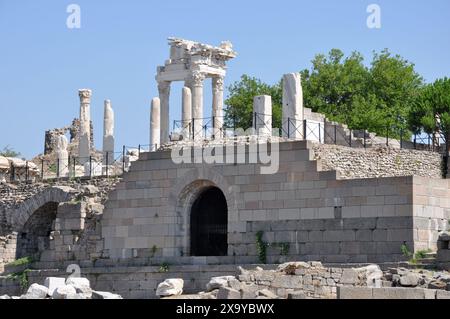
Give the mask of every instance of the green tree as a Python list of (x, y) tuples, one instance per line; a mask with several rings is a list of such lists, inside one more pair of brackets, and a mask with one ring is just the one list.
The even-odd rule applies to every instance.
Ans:
[(19, 157), (21, 154), (18, 152), (17, 152), (12, 148), (8, 145), (7, 144), (0, 152), (0, 156), (9, 157)]
[(259, 95), (270, 95), (272, 98), (272, 108), (273, 127), (281, 127), (281, 109), (282, 97), (281, 82), (274, 85), (269, 85), (256, 78), (243, 74), (241, 79), (228, 87), (229, 96), (225, 101), (226, 106), (225, 113), (225, 125), (228, 127), (233, 127), (236, 123), (236, 127), (246, 129), (252, 127), (253, 117), (253, 97)]
[(450, 79), (446, 77), (445, 78), (436, 80), (433, 84), (429, 84), (422, 88), (417, 96), (415, 96), (412, 109), (410, 111), (408, 119), (409, 127), (414, 133), (419, 134), (424, 132), (433, 135), (433, 145), (439, 145), (440, 138), (446, 143), (446, 149), (449, 150), (450, 142)]
[(422, 77), (414, 71), (414, 65), (398, 55), (393, 55), (386, 49), (379, 53), (374, 52), (370, 67), (365, 67), (363, 57), (360, 53), (356, 52), (345, 58), (343, 52), (337, 49), (332, 49), (327, 56), (320, 54), (315, 57), (312, 62), (312, 69), (301, 71), (303, 83), (305, 105), (314, 111), (326, 114), (328, 118), (346, 124), (355, 129), (365, 129), (382, 135), (386, 135), (386, 128), (395, 125), (405, 128), (406, 119), (414, 99), (423, 83)]
[[(301, 71), (304, 102), (305, 107), (311, 108), (315, 112), (323, 113), (331, 120), (346, 124), (353, 129), (365, 129), (381, 136), (386, 135), (387, 129), (396, 126), (403, 129), (407, 128), (407, 119), (414, 100), (423, 84), (423, 79), (414, 69), (414, 65), (398, 55), (392, 55), (387, 49), (378, 53), (374, 52), (372, 60), (369, 66), (365, 66), (363, 56), (358, 52), (354, 52), (346, 57), (340, 49), (333, 49), (326, 55), (318, 53), (312, 61), (312, 67)], [(281, 112), (282, 96), (281, 81), (275, 85), (269, 85), (256, 78), (243, 75), (240, 80), (229, 86), (229, 97), (225, 102), (227, 106), (225, 117), (226, 126), (233, 126), (234, 118), (238, 127), (247, 128), (252, 126), (252, 112), (253, 96), (267, 94), (272, 96), (273, 106), (273, 127), (281, 127)], [(398, 136), (400, 132), (394, 133), (390, 131), (390, 136)]]

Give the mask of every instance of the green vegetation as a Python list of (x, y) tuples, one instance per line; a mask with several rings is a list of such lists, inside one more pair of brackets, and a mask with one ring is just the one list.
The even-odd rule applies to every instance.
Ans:
[(157, 251), (157, 246), (155, 245), (153, 245), (151, 249), (151, 256), (149, 257), (153, 258), (155, 255)]
[(428, 249), (424, 250), (420, 250), (415, 253), (415, 259), (421, 259), (426, 258), (426, 254), (431, 253), (432, 251), (431, 249)]
[[(340, 49), (333, 49), (326, 55), (318, 53), (312, 61), (312, 67), (301, 71), (304, 102), (305, 107), (311, 108), (315, 112), (323, 113), (331, 120), (346, 124), (353, 129), (366, 129), (381, 136), (386, 136), (388, 127), (394, 127), (398, 130), (389, 132), (389, 136), (398, 137), (401, 129), (406, 131), (410, 127), (407, 122), (410, 112), (423, 85), (423, 78), (414, 70), (414, 65), (400, 56), (391, 54), (387, 49), (380, 52), (374, 52), (369, 66), (365, 65), (363, 56), (358, 52), (354, 52), (346, 57)], [(227, 126), (232, 127), (235, 120), (237, 126), (245, 129), (252, 126), (252, 104), (254, 95), (268, 94), (272, 96), (273, 108), (273, 126), (281, 128), (282, 81), (272, 85), (267, 84), (258, 79), (244, 74), (240, 80), (228, 87), (229, 95), (226, 101), (225, 122)]]
[(413, 254), (409, 249), (406, 244), (402, 244), (400, 248), (401, 252), (404, 257), (410, 258)]
[(168, 272), (170, 268), (170, 264), (166, 262), (162, 262), (160, 266), (158, 272), (163, 273)]
[(18, 279), (19, 281), (20, 286), (23, 290), (27, 288), (29, 284), (28, 276), (28, 272), (32, 271), (29, 269), (25, 269), (24, 271), (11, 274), (8, 275), (9, 278)]
[(17, 157), (21, 156), (20, 152), (17, 152), (12, 148), (8, 145), (7, 144), (0, 152), (0, 156), (9, 157)]
[(25, 265), (30, 264), (33, 262), (33, 258), (31, 257), (25, 257), (18, 259), (11, 262), (6, 265), (6, 266), (10, 266), (12, 267)]
[(267, 251), (268, 243), (264, 242), (262, 238), (263, 236), (263, 231), (258, 231), (256, 234), (256, 245), (258, 257), (260, 263), (265, 264), (267, 261)]

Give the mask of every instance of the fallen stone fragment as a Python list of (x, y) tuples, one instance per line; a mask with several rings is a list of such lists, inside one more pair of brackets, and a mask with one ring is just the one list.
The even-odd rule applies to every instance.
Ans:
[(412, 272), (410, 272), (400, 277), (400, 285), (404, 287), (415, 287), (419, 284), (419, 280), (422, 278), (419, 275)]
[(227, 283), (231, 280), (235, 280), (237, 279), (233, 276), (219, 276), (217, 277), (212, 277), (208, 283), (207, 282), (206, 289), (207, 291), (211, 291), (215, 289), (218, 289), (222, 287), (228, 287), (229, 284)]
[(174, 279), (167, 279), (158, 285), (156, 292), (156, 295), (160, 297), (163, 296), (168, 296), (181, 295), (183, 291), (184, 282), (183, 279), (176, 278)]
[(23, 296), (24, 298), (22, 299), (43, 299), (47, 297), (48, 292), (48, 288), (44, 286), (34, 283), (28, 288), (27, 293)]
[(57, 277), (47, 277), (44, 282), (44, 287), (45, 285), (48, 289), (48, 295), (52, 297), (54, 292), (57, 288), (66, 286), (65, 281), (66, 283), (66, 279), (65, 278)]
[(52, 298), (55, 299), (69, 299), (68, 296), (74, 295), (76, 294), (76, 290), (73, 286), (69, 285), (64, 285), (66, 286), (58, 287), (53, 293)]

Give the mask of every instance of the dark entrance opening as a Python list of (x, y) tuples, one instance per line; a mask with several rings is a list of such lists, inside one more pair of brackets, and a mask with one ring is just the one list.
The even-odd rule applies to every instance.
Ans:
[(41, 252), (50, 248), (50, 234), (54, 227), (54, 222), (56, 218), (58, 203), (54, 202), (49, 202), (41, 207), (33, 213), (25, 224), (22, 230), (18, 235), (17, 241), (16, 258), (29, 257), (36, 259), (38, 259)]
[(190, 218), (190, 227), (191, 239), (190, 244), (192, 256), (227, 256), (227, 230), (228, 214), (227, 203), (225, 197), (221, 190), (215, 187), (210, 187), (199, 194), (192, 207)]

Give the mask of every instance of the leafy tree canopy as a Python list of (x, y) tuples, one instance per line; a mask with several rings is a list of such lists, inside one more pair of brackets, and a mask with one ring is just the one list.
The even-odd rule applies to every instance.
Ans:
[[(398, 55), (392, 55), (388, 50), (384, 50), (379, 53), (374, 52), (372, 60), (369, 66), (365, 66), (363, 56), (358, 52), (354, 52), (346, 57), (340, 49), (333, 49), (326, 55), (318, 53), (312, 61), (312, 67), (301, 71), (304, 100), (304, 106), (310, 108), (315, 112), (324, 113), (329, 119), (344, 123), (354, 129), (366, 129), (384, 136), (387, 126), (406, 127), (406, 121), (414, 100), (423, 84), (423, 79), (414, 69), (414, 65)], [(267, 94), (272, 96), (273, 106), (273, 119), (274, 127), (281, 127), (281, 108), (282, 88), (281, 81), (274, 85), (267, 84), (256, 78), (243, 75), (240, 80), (229, 86), (229, 97), (225, 102), (227, 106), (226, 113), (226, 123), (231, 126), (234, 118), (239, 126), (245, 128), (250, 127), (252, 122), (252, 110), (253, 96)]]

